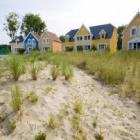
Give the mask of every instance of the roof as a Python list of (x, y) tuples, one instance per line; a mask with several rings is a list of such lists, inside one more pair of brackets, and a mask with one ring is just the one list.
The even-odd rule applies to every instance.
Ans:
[(16, 39), (11, 41), (10, 43), (17, 43), (15, 42), (19, 43), (22, 43), (24, 41), (24, 37), (21, 35), (17, 37), (16, 38)]
[[(113, 30), (115, 27), (111, 24), (102, 24), (104, 25), (93, 26), (89, 27), (90, 32), (93, 34), (94, 38), (95, 39), (99, 39), (100, 37), (100, 33), (99, 35), (100, 31), (104, 30), (106, 33), (106, 38), (111, 38), (112, 34), (113, 34)], [(69, 35), (71, 39), (72, 38), (73, 38), (79, 29), (75, 29), (70, 31), (65, 35)]]
[(33, 33), (35, 37), (39, 40), (40, 38), (39, 34), (36, 32)]
[(54, 33), (46, 31), (46, 33), (47, 33), (50, 40), (58, 42), (61, 42), (58, 36)]

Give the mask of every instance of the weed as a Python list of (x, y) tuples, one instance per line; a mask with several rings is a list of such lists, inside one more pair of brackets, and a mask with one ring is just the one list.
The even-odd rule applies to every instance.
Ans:
[(20, 110), (21, 109), (22, 101), (22, 96), (21, 92), (20, 87), (16, 85), (16, 86), (12, 88), (11, 93), (11, 106), (14, 112), (16, 112)]
[(44, 132), (40, 132), (35, 136), (35, 140), (46, 140), (46, 134)]
[(80, 123), (81, 119), (79, 114), (74, 114), (76, 115), (73, 115), (72, 121), (72, 125), (74, 129), (79, 129), (81, 124), (80, 125), (81, 121)]
[(37, 80), (37, 78), (38, 74), (41, 69), (41, 66), (38, 64), (37, 64), (34, 62), (31, 67), (31, 76), (33, 80)]
[(83, 104), (81, 99), (79, 98), (78, 97), (74, 103), (74, 109), (75, 113), (82, 114), (83, 112)]
[(59, 123), (57, 116), (55, 116), (51, 114), (49, 117), (48, 122), (48, 126), (50, 129), (54, 129), (58, 127)]
[(27, 97), (30, 102), (34, 104), (38, 101), (38, 97), (35, 93), (35, 92), (32, 91), (32, 93), (31, 91)]
[(51, 72), (52, 78), (54, 81), (56, 80), (59, 74), (59, 67), (55, 65), (54, 64), (51, 68)]
[(7, 126), (9, 133), (12, 133), (16, 128), (16, 122), (14, 120), (13, 122), (9, 121)]

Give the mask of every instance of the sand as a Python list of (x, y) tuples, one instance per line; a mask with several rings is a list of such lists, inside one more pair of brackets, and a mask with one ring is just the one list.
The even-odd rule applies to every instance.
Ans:
[[(101, 131), (103, 135), (105, 140), (140, 140), (140, 107), (133, 100), (125, 98), (121, 98), (118, 94), (113, 93), (110, 87), (103, 85), (92, 76), (87, 74), (83, 71), (79, 69), (74, 68), (75, 73), (73, 78), (69, 81), (65, 81), (64, 77), (60, 76), (56, 81), (52, 81), (51, 79), (49, 66), (42, 70), (39, 74), (37, 81), (33, 81), (30, 76), (30, 74), (26, 74), (22, 75), (17, 83), (12, 80), (8, 75), (0, 79), (0, 114), (9, 113), (9, 119), (16, 121), (16, 129), (11, 133), (7, 135), (6, 126), (6, 122), (2, 122), (0, 125), (0, 140), (34, 140), (35, 135), (40, 131), (46, 132), (48, 140), (72, 140), (72, 135), (75, 134), (71, 124), (71, 120), (73, 113), (73, 104), (76, 98), (76, 97), (80, 97), (83, 103), (84, 111), (82, 115), (82, 125), (87, 132), (88, 140), (94, 140), (94, 134)], [(20, 85), (24, 98), (29, 92), (34, 91), (39, 98), (37, 104), (32, 104), (25, 100), (22, 106), (21, 111), (16, 114), (11, 113), (10, 101), (11, 91), (11, 87), (16, 84)], [(49, 130), (47, 127), (47, 121), (50, 114), (58, 114), (66, 105), (67, 107), (68, 115), (64, 119), (61, 125), (57, 128), (53, 130)], [(95, 128), (93, 127), (93, 123), (96, 119), (97, 127)]]

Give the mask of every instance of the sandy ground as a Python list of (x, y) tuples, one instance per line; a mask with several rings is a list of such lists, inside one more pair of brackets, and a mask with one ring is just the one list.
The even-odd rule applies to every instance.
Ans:
[[(0, 125), (0, 140), (34, 140), (34, 136), (40, 131), (45, 131), (49, 140), (72, 140), (72, 136), (74, 132), (72, 129), (71, 121), (71, 117), (73, 113), (73, 103), (76, 97), (78, 96), (82, 99), (84, 107), (84, 111), (82, 119), (83, 126), (86, 130), (88, 135), (88, 140), (94, 140), (94, 134), (100, 131), (103, 133), (105, 140), (140, 140), (140, 106), (137, 106), (136, 103), (129, 99), (124, 99), (120, 98), (117, 94), (112, 94), (110, 88), (103, 86), (90, 75), (88, 75), (84, 72), (78, 69), (75, 69), (75, 75), (73, 79), (69, 82), (65, 81), (63, 77), (59, 77), (56, 81), (52, 81), (50, 75), (49, 68), (46, 68), (39, 73), (39, 77), (37, 81), (32, 81), (29, 74), (23, 75), (19, 80), (18, 84), (21, 88), (24, 95), (28, 94), (30, 91), (34, 91), (38, 95), (39, 99), (37, 103), (33, 105), (25, 101), (22, 108), (22, 111), (16, 115), (10, 114), (11, 118), (16, 120), (16, 128), (12, 134), (6, 134), (3, 122)], [(10, 112), (11, 110), (9, 103), (10, 99), (11, 87), (16, 84), (13, 80), (8, 79), (8, 75), (6, 80), (5, 78), (0, 79), (0, 109), (1, 113)], [(68, 116), (66, 116), (61, 126), (51, 131), (46, 128), (47, 121), (50, 113), (55, 114), (59, 113), (67, 105)], [(93, 122), (96, 117), (97, 127), (93, 129)], [(52, 89), (48, 94), (47, 91), (51, 87)]]

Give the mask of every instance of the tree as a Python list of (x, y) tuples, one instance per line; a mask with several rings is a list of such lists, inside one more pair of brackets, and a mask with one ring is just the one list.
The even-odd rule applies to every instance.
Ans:
[(65, 42), (65, 36), (62, 35), (58, 38), (63, 42)]
[(24, 32), (26, 36), (30, 31), (33, 31), (38, 33), (42, 33), (46, 27), (46, 25), (44, 21), (42, 21), (41, 17), (38, 15), (30, 14), (26, 14), (23, 18), (21, 29), (23, 33)]
[(123, 32), (125, 28), (124, 24), (123, 26), (119, 26), (117, 29), (118, 36), (118, 40), (117, 44), (119, 51), (122, 47), (122, 42)]
[(17, 32), (20, 26), (19, 18), (18, 14), (17, 14), (13, 12), (9, 13), (9, 14), (6, 18), (6, 23), (4, 23), (4, 30), (7, 32), (8, 36), (12, 39), (10, 40), (14, 40), (16, 37)]

